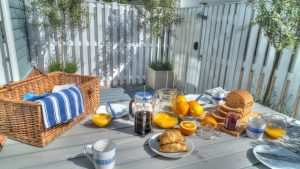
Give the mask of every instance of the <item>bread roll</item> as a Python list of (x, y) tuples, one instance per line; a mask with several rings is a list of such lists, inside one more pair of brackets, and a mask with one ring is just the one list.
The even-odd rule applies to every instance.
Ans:
[(178, 143), (184, 142), (186, 140), (184, 136), (183, 136), (179, 130), (175, 129), (170, 129), (168, 130), (167, 130), (162, 134), (157, 137), (157, 141), (161, 142), (159, 143), (161, 144)]
[(169, 143), (171, 144), (166, 144), (160, 145), (159, 151), (161, 152), (168, 153), (183, 152), (187, 152), (189, 149), (187, 145), (183, 143)]

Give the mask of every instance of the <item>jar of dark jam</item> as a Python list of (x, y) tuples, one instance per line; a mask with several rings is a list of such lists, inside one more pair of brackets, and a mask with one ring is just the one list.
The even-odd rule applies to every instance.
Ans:
[(226, 117), (225, 123), (225, 127), (229, 130), (235, 131), (237, 129), (238, 125), (238, 114), (234, 112), (228, 112), (227, 116)]

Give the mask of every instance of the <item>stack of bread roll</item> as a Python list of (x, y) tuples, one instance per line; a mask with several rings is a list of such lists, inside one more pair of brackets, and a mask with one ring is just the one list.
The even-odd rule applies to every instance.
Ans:
[(214, 118), (218, 121), (220, 122), (224, 122), (229, 111), (230, 112), (235, 112), (238, 114), (239, 118), (242, 118), (248, 115), (252, 112), (253, 101), (253, 97), (248, 91), (244, 90), (236, 90), (231, 92), (226, 96), (225, 100), (225, 104), (219, 105), (217, 109), (217, 112), (213, 113)]
[(189, 149), (187, 145), (183, 143), (186, 139), (181, 133), (179, 130), (175, 129), (171, 129), (167, 130), (162, 134), (157, 137), (157, 140), (160, 144), (159, 150), (160, 152), (169, 153), (183, 152), (187, 152)]

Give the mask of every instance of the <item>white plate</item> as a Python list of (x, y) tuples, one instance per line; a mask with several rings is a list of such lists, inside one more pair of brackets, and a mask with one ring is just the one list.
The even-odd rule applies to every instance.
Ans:
[(154, 135), (150, 138), (149, 143), (149, 145), (151, 149), (151, 150), (160, 155), (165, 157), (174, 158), (180, 158), (190, 155), (194, 149), (194, 146), (192, 142), (191, 142), (187, 137), (185, 142), (184, 142), (188, 147), (189, 148), (188, 152), (174, 153), (164, 153), (159, 151), (159, 147), (160, 143), (157, 140), (157, 136), (163, 133), (159, 133)]
[[(124, 116), (128, 114), (129, 112), (129, 111), (128, 107), (120, 104), (110, 103), (112, 104), (110, 104), (115, 113), (116, 117), (115, 118), (123, 117)], [(97, 109), (96, 113), (107, 113), (112, 115), (113, 118), (113, 116), (111, 110), (107, 104), (106, 105), (102, 105)]]
[(299, 169), (300, 167), (300, 161), (298, 162), (294, 162), (281, 160), (268, 158), (260, 155), (257, 152), (267, 153), (274, 154), (290, 156), (294, 157), (298, 157), (300, 156), (283, 147), (274, 145), (257, 145), (253, 150), (254, 156), (261, 162), (268, 167), (274, 169)]

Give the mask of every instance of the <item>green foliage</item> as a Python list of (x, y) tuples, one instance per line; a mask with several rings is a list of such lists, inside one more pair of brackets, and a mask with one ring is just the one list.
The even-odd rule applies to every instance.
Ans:
[(53, 60), (53, 62), (52, 60), (48, 66), (48, 70), (49, 74), (51, 72), (59, 71), (62, 71), (62, 68), (60, 67), (62, 67), (59, 61), (55, 60)]
[(174, 24), (176, 24), (180, 23), (181, 19), (181, 18), (178, 14), (179, 5), (177, 1), (173, 0), (142, 0), (140, 1), (142, 6), (136, 6), (137, 10), (138, 10), (138, 14), (141, 19), (141, 24), (138, 26), (141, 28), (146, 27), (147, 29), (147, 25), (151, 25), (150, 30), (153, 35), (160, 38), (164, 37), (164, 33), (170, 30)]
[(65, 64), (65, 68), (64, 71), (68, 73), (73, 73), (77, 72), (78, 66), (77, 68), (77, 63), (75, 62), (68, 62)]
[(300, 0), (247, 0), (257, 11), (256, 21), (262, 28), (266, 37), (267, 37), (269, 41), (275, 48), (278, 52), (282, 51), (285, 47), (290, 46), (294, 51), (300, 39)]
[(126, 4), (132, 1), (130, 0), (120, 0), (120, 4)]
[(66, 25), (66, 17), (68, 14), (70, 23), (75, 27), (79, 27), (78, 26), (83, 24), (86, 22), (87, 10), (84, 0), (59, 0), (55, 1), (51, 0), (31, 0), (32, 4), (35, 7), (31, 10), (34, 12), (36, 11), (40, 14), (45, 17), (46, 21), (46, 23), (42, 23), (45, 25), (50, 27), (50, 33), (52, 34), (56, 32), (57, 32), (57, 30), (62, 28), (63, 32)]
[[(32, 4), (32, 9), (30, 10), (34, 16), (35, 12), (40, 15), (45, 19), (42, 24), (47, 27), (49, 27), (49, 31), (52, 35), (55, 33), (60, 33), (60, 42), (63, 47), (66, 39), (66, 34), (68, 29), (67, 20), (74, 29), (80, 26), (84, 27), (88, 14), (85, 0), (29, 0)], [(60, 62), (63, 69), (65, 65), (64, 56), (64, 49), (62, 46), (60, 53), (60, 59), (59, 64)], [(34, 25), (39, 25), (42, 23), (34, 23)]]
[(114, 0), (103, 0), (103, 2), (114, 2)]
[(157, 71), (173, 70), (173, 66), (172, 63), (167, 61), (168, 62), (164, 62), (157, 61), (149, 63), (149, 67)]

